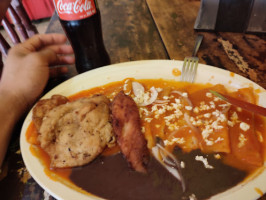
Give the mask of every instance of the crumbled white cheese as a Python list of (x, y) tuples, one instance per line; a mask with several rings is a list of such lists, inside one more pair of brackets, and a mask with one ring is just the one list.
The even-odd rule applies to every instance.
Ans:
[(234, 122), (228, 120), (227, 123), (230, 127), (233, 127), (234, 126)]
[(242, 112), (242, 108), (238, 107), (237, 106), (237, 111), (240, 112)]
[(196, 106), (193, 110), (194, 113), (199, 113), (199, 108), (197, 107)]
[(238, 120), (238, 116), (236, 112), (234, 112), (231, 117), (231, 119), (230, 117), (231, 121), (237, 121)]
[(183, 93), (182, 94), (183, 97), (188, 97), (188, 93), (185, 92)]
[(223, 126), (219, 125), (218, 126), (218, 121), (214, 121), (211, 125), (212, 128), (216, 130), (219, 130), (223, 128)]
[(227, 119), (225, 115), (225, 114), (220, 113), (220, 114), (217, 120), (221, 122), (225, 122)]
[(170, 123), (167, 125), (169, 130), (172, 131), (179, 129), (179, 126), (176, 124), (172, 124)]
[(195, 124), (198, 126), (201, 126), (203, 124), (202, 120), (197, 120)]
[(174, 111), (174, 113), (176, 116), (176, 118), (178, 118), (183, 115), (182, 111), (178, 109)]
[(225, 104), (221, 104), (217, 106), (224, 108), (222, 109), (224, 109), (230, 106), (232, 104), (227, 103)]
[(155, 88), (158, 93), (162, 91), (164, 89), (160, 88)]
[(185, 109), (190, 111), (191, 109), (192, 111), (192, 106), (185, 106)]
[(212, 115), (216, 116), (217, 118), (220, 114), (219, 110), (216, 110), (212, 112)]
[(219, 97), (214, 97), (214, 101), (216, 102), (221, 100), (220, 99)]
[(145, 113), (143, 114), (147, 116), (151, 113), (146, 109), (148, 108), (140, 107), (139, 109), (141, 113)]
[(172, 145), (176, 143), (177, 144), (181, 144), (185, 143), (185, 141), (183, 137), (181, 138), (174, 138), (171, 140), (164, 140), (164, 144), (165, 146)]
[(202, 111), (210, 110), (210, 106), (206, 104), (205, 104), (204, 100), (203, 102), (200, 102), (200, 105), (199, 110)]
[(152, 108), (151, 112), (153, 112), (157, 110), (158, 110), (158, 109), (157, 105), (153, 105)]
[(185, 168), (185, 164), (182, 160), (180, 163), (180, 167), (183, 168)]
[(152, 118), (145, 118), (144, 120), (149, 123), (154, 119)]
[(210, 118), (211, 117), (211, 113), (205, 113), (204, 116), (206, 118)]
[(212, 93), (208, 92), (206, 93), (206, 97), (212, 98), (211, 97), (213, 96)]
[(174, 119), (175, 119), (175, 115), (173, 114), (169, 115), (164, 117), (164, 118), (166, 121), (170, 121)]
[(155, 111), (155, 115), (160, 115), (165, 113), (166, 112), (166, 108), (165, 107), (161, 107), (163, 108), (158, 109)]
[(215, 143), (213, 141), (206, 139), (205, 140), (207, 146), (211, 146)]
[(175, 103), (178, 104), (182, 103), (181, 102), (181, 100), (179, 99), (175, 99)]
[(212, 101), (210, 101), (210, 107), (214, 109), (216, 108), (215, 103)]
[(219, 159), (221, 159), (221, 155), (220, 154), (216, 154), (215, 153), (214, 158)]
[(202, 130), (202, 133), (203, 139), (207, 139), (209, 136), (213, 131), (213, 130), (210, 125), (208, 125), (205, 127), (206, 128)]
[(257, 139), (258, 137), (259, 142), (263, 143), (264, 140), (261, 132), (260, 131), (256, 131)]
[(243, 131), (247, 131), (250, 127), (250, 125), (244, 122), (242, 122), (240, 123), (240, 127)]
[(244, 146), (247, 140), (247, 138), (241, 133), (239, 137), (238, 149), (239, 148), (240, 148)]
[(208, 164), (208, 162), (207, 158), (202, 157), (204, 156), (198, 156), (198, 154), (195, 158), (196, 161), (200, 161), (204, 164), (205, 168), (209, 169), (213, 169), (214, 167)]
[(219, 142), (224, 140), (224, 138), (218, 137), (215, 141), (215, 143)]
[(189, 200), (197, 200), (196, 196), (194, 195), (196, 194), (192, 194), (189, 196)]

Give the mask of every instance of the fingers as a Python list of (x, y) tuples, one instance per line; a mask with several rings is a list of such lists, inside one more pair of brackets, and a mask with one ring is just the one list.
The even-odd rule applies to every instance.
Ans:
[(52, 63), (56, 65), (57, 63), (57, 65), (68, 64), (74, 64), (75, 62), (75, 58), (76, 57), (72, 56), (62, 55), (64, 56), (60, 55), (57, 57), (57, 61), (56, 63)]
[(71, 46), (69, 45), (54, 45), (47, 47), (47, 48), (53, 51), (57, 54), (57, 56), (56, 60), (51, 61), (50, 64), (56, 65), (67, 64), (73, 64), (75, 61), (75, 57), (73, 55), (73, 50)]
[(76, 61), (75, 60), (74, 56), (70, 55), (62, 55), (56, 54), (53, 50), (49, 49), (44, 49), (36, 53), (38, 58), (36, 59), (39, 59), (41, 63), (46, 63), (47, 67), (49, 65), (57, 65), (68, 64), (72, 64)]
[(74, 53), (72, 47), (70, 45), (66, 45), (67, 44), (63, 45), (53, 45), (46, 47), (52, 49), (55, 53), (60, 54), (72, 54)]
[(45, 48), (46, 46), (59, 44), (63, 44), (65, 43), (67, 39), (65, 35), (61, 34), (39, 34), (34, 36), (22, 43), (16, 46), (19, 50), (21, 48), (30, 52), (32, 52), (40, 50), (41, 48)]
[(31, 55), (36, 56), (36, 59), (39, 59), (40, 63), (45, 63), (48, 67), (48, 65), (57, 63), (59, 60), (57, 55), (52, 49), (47, 48), (40, 50), (40, 51), (33, 54)]

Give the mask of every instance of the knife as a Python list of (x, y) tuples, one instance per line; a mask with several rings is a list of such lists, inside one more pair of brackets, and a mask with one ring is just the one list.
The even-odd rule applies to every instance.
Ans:
[(253, 104), (247, 102), (231, 97), (227, 95), (221, 94), (215, 91), (211, 90), (210, 91), (210, 92), (221, 99), (230, 103), (233, 105), (240, 107), (248, 111), (265, 116), (266, 116), (266, 108)]

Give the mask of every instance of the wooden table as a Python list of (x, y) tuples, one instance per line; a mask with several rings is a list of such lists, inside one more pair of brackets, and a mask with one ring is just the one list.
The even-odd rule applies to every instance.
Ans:
[[(111, 63), (118, 63), (128, 61), (158, 59), (171, 59), (182, 60), (187, 56), (191, 54), (194, 44), (195, 38), (198, 33), (194, 31), (193, 27), (199, 9), (200, 1), (196, 0), (134, 0), (98, 0), (99, 6), (101, 11), (104, 42), (111, 59)], [(250, 34), (230, 33), (221, 33), (201, 32), (200, 34), (204, 35), (204, 39), (198, 54), (201, 63), (207, 64), (226, 69), (246, 77), (262, 86), (266, 89), (266, 35), (259, 36)], [(10, 145), (5, 164), (6, 173), (2, 173), (0, 184), (0, 193), (1, 199), (21, 199), (25, 200), (53, 199), (50, 195), (43, 190), (30, 176), (23, 163), (19, 148), (19, 136), (22, 123), (24, 118), (15, 127), (12, 141)], [(58, 19), (55, 14), (51, 19), (47, 32), (48, 33), (54, 32), (63, 33)], [(47, 90), (66, 79), (76, 74), (74, 66), (70, 66), (70, 73), (62, 79), (51, 80), (47, 88)], [(266, 194), (259, 199), (266, 200)]]

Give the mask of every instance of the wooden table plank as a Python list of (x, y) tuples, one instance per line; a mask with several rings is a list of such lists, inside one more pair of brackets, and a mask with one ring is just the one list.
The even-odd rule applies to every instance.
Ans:
[[(199, 33), (205, 36), (199, 51), (198, 56), (200, 58), (200, 62), (226, 69), (246, 77), (262, 86), (266, 89), (266, 36), (258, 36), (249, 34), (235, 33), (222, 33), (200, 32)], [(201, 1), (195, 0), (186, 1), (188, 0), (146, 0), (148, 6), (164, 43), (170, 58), (171, 59), (183, 60), (185, 56), (191, 56), (197, 32), (194, 31), (194, 25)]]
[(152, 59), (169, 59), (161, 39), (156, 27), (150, 14), (147, 6), (144, 0), (135, 0), (131, 1), (127, 0), (100, 0), (98, 1), (101, 12), (103, 32), (104, 41), (108, 52), (111, 58), (111, 63), (116, 63), (135, 60)]
[(193, 50), (195, 34), (193, 29), (194, 23), (196, 18), (200, 3), (199, 1), (191, 0), (190, 1), (184, 0), (146, 0), (148, 6), (155, 22), (160, 33), (162, 39), (166, 48), (171, 59), (183, 60), (185, 56), (191, 55)]

